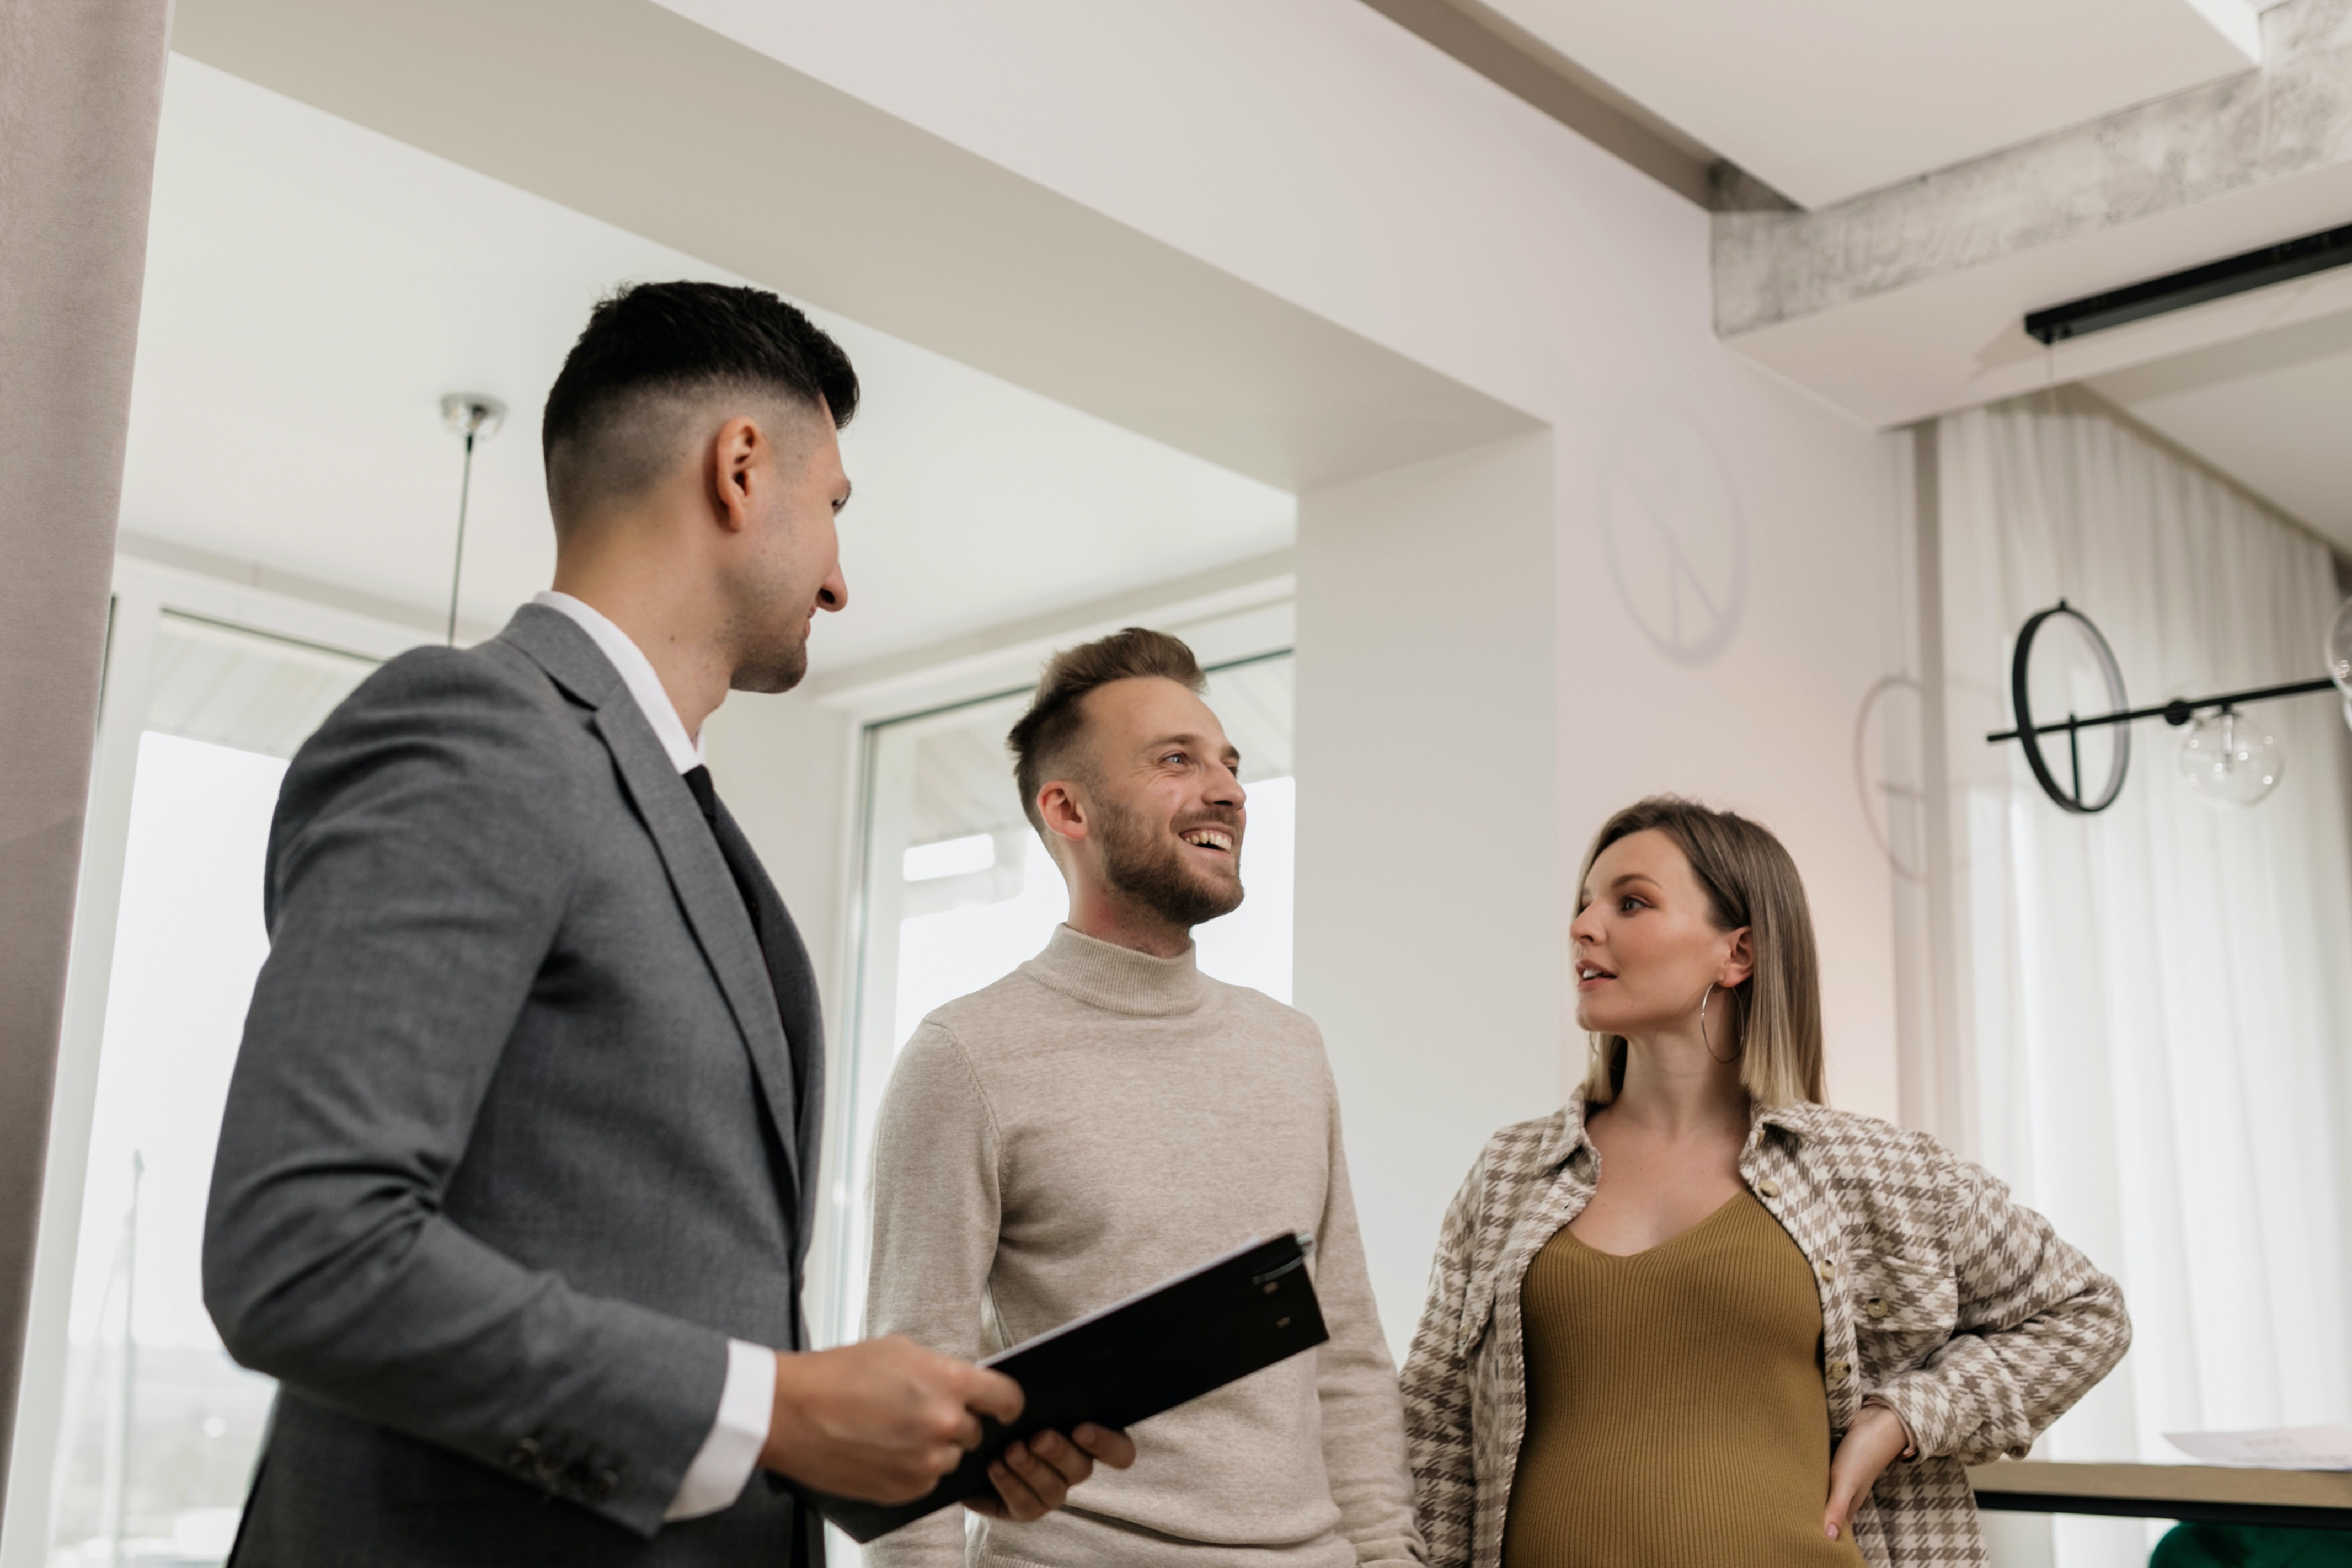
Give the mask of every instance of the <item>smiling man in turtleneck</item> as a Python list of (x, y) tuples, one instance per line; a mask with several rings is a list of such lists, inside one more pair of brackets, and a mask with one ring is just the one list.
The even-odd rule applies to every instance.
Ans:
[(868, 1328), (967, 1358), (1013, 1344), (1200, 1264), (1244, 1241), (1288, 1231), (1315, 1237), (1314, 1274), (1331, 1339), (1322, 1346), (1138, 1426), (1133, 1471), (1095, 1475), (1061, 1512), (1030, 1523), (982, 1520), (970, 1540), (954, 1514), (933, 1516), (866, 1548), (875, 1568), (944, 1568), (965, 1562), (1014, 1568), (1175, 1568), (1175, 1564), (1326, 1568), (1420, 1561), (1395, 1374), (1376, 1316), (1345, 1166), (1335, 1092), (1317, 1026), (1290, 1007), (1200, 973), (1190, 931), (1239, 905), (1245, 813), (1238, 756), (1200, 694), (1206, 683), (1189, 648), (1171, 635), (1132, 628), (1055, 656), (1008, 742), (1025, 810), (1068, 883), (1069, 914), (1043, 953), (999, 982), (932, 1012), (900, 1054), (879, 1118)]

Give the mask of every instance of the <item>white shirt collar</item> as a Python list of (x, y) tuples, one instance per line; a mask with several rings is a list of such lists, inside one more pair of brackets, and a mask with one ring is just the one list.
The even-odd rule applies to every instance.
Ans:
[(633, 640), (604, 614), (579, 599), (552, 590), (535, 594), (532, 602), (561, 612), (581, 627), (591, 638), (619, 674), (673, 764), (681, 775), (707, 761), (699, 736), (689, 737), (676, 708), (649, 660)]

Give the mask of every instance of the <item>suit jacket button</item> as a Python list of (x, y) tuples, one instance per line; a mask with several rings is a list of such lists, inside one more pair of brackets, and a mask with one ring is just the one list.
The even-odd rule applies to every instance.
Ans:
[(519, 1440), (508, 1457), (509, 1466), (519, 1470), (529, 1470), (535, 1468), (541, 1452), (539, 1444), (529, 1437)]
[(1847, 1364), (1842, 1360), (1832, 1360), (1828, 1362), (1824, 1369), (1828, 1385), (1832, 1388), (1842, 1385), (1845, 1380), (1849, 1370)]
[(1763, 1197), (1769, 1198), (1778, 1197), (1780, 1191), (1777, 1184), (1769, 1178), (1764, 1178), (1756, 1183), (1756, 1190)]
[(597, 1473), (590, 1488), (593, 1497), (599, 1501), (609, 1499), (617, 1489), (620, 1479), (614, 1470), (607, 1469)]

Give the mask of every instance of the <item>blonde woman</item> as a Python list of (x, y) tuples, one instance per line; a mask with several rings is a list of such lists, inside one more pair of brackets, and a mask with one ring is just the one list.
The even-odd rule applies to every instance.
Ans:
[(1777, 838), (1741, 817), (1661, 796), (1611, 818), (1586, 855), (1572, 936), (1580, 1023), (1593, 1040), (1588, 1080), (1560, 1112), (1494, 1136), (1447, 1212), (1428, 1302), (1402, 1375), (1419, 1506), (1433, 1568), (1696, 1568), (1985, 1563), (1966, 1465), (2024, 1449), (2124, 1354), (2130, 1331), (2117, 1288), (1992, 1177), (1926, 1136), (1823, 1104), (1822, 1034), (1815, 945), (1801, 881)]

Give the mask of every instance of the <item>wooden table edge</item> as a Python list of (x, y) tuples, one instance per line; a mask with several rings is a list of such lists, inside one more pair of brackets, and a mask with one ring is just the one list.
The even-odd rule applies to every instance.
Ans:
[(2004, 1511), (2086, 1513), (2316, 1529), (2352, 1530), (2352, 1473), (2252, 1469), (2188, 1465), (2096, 1464), (2029, 1460), (2001, 1461), (1969, 1469), (1979, 1507)]

